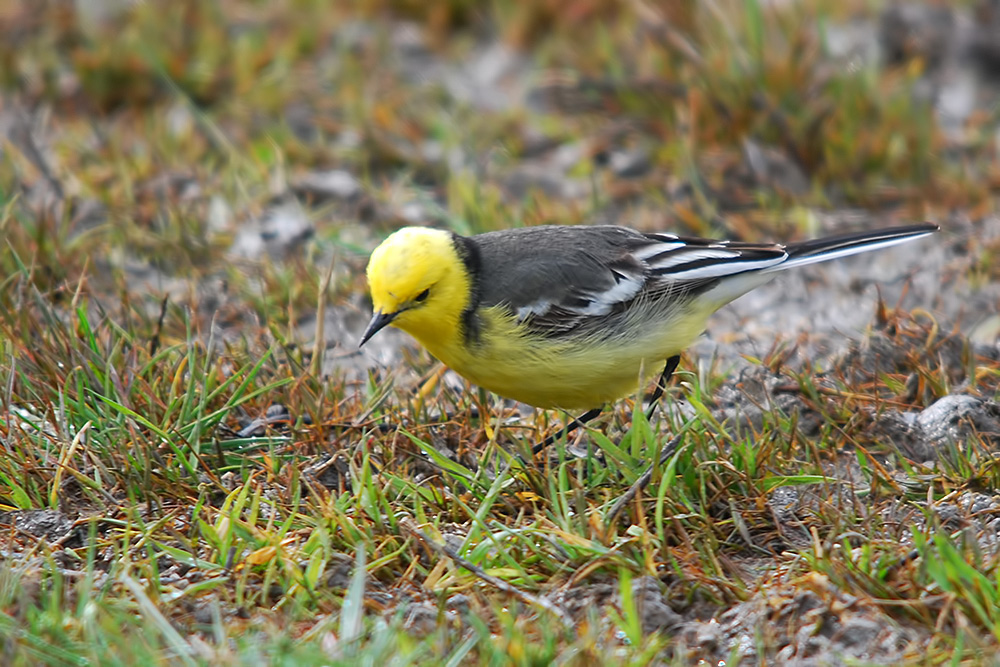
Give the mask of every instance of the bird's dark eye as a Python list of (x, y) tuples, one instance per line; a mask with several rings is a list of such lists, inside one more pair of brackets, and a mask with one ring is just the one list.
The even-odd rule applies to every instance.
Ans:
[(414, 301), (419, 303), (425, 301), (429, 295), (429, 289), (425, 289), (425, 290), (415, 297)]

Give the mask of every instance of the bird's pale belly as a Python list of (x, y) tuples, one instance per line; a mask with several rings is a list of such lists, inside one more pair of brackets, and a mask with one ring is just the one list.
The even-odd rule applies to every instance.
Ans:
[(650, 381), (660, 374), (666, 358), (678, 354), (692, 342), (704, 328), (706, 315), (675, 318), (668, 326), (648, 327), (639, 335), (611, 340), (586, 341), (576, 340), (537, 340), (526, 337), (505, 335), (487, 337), (479, 348), (457, 355), (449, 355), (457, 346), (441, 349), (429, 341), (422, 341), (432, 354), (471, 382), (499, 395), (542, 408), (560, 408), (570, 410), (588, 410), (636, 392), (640, 381)]
[(570, 410), (584, 410), (600, 406), (624, 396), (635, 393), (642, 374), (647, 378), (659, 373), (660, 361), (651, 361), (646, 364), (626, 362), (620, 363), (613, 367), (603, 366), (599, 369), (592, 366), (584, 368), (564, 369), (526, 364), (514, 364), (518, 369), (513, 374), (503, 373), (493, 373), (478, 375), (465, 369), (454, 369), (475, 384), (499, 395), (541, 408), (560, 408)]

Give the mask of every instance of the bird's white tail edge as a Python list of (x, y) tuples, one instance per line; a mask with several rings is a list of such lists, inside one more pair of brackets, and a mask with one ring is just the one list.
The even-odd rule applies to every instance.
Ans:
[(935, 233), (936, 229), (928, 229), (924, 231), (912, 231), (886, 237), (884, 233), (873, 232), (871, 239), (856, 238), (851, 241), (849, 246), (844, 247), (844, 241), (832, 239), (829, 250), (818, 248), (805, 255), (798, 257), (794, 255), (794, 245), (789, 248), (790, 254), (788, 259), (778, 264), (760, 270), (761, 273), (770, 273), (806, 265), (828, 261), (853, 255), (886, 248), (923, 238)]

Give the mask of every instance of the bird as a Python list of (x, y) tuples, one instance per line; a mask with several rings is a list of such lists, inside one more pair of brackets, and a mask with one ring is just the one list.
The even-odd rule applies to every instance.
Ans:
[(678, 363), (681, 352), (698, 339), (714, 311), (774, 278), (780, 271), (914, 241), (939, 231), (938, 224), (927, 223), (856, 232), (785, 244), (717, 240), (638, 230), (618, 225), (548, 225), (523, 227), (463, 236), (444, 229), (415, 226), (401, 228), (387, 237), (371, 254), (366, 272), (374, 313), (359, 343), (363, 345), (389, 324), (408, 333), (440, 361), (472, 383), (501, 396), (537, 407), (588, 411), (568, 425), (563, 434), (597, 416), (605, 405), (636, 391), (642, 373), (664, 365), (651, 400), (650, 414)]

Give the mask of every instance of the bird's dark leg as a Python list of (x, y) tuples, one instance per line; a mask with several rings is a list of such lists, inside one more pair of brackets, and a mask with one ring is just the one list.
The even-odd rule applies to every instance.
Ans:
[(537, 454), (551, 445), (558, 440), (566, 436), (574, 430), (600, 415), (603, 410), (602, 408), (595, 408), (588, 411), (579, 417), (573, 420), (561, 430), (550, 436), (540, 443), (536, 444), (532, 449), (533, 454)]
[(679, 363), (680, 359), (678, 354), (667, 359), (665, 365), (654, 390), (649, 400), (649, 407), (647, 408), (646, 417), (647, 421), (651, 419), (659, 400), (662, 396), (671, 378)]
[[(541, 451), (601, 414), (602, 408), (596, 408), (588, 411), (568, 424), (561, 430), (535, 445), (532, 450), (533, 454), (537, 454)], [(656, 406), (679, 363), (680, 359), (678, 354), (667, 359), (666, 363), (650, 399), (650, 404), (646, 414), (647, 420), (651, 418)]]

